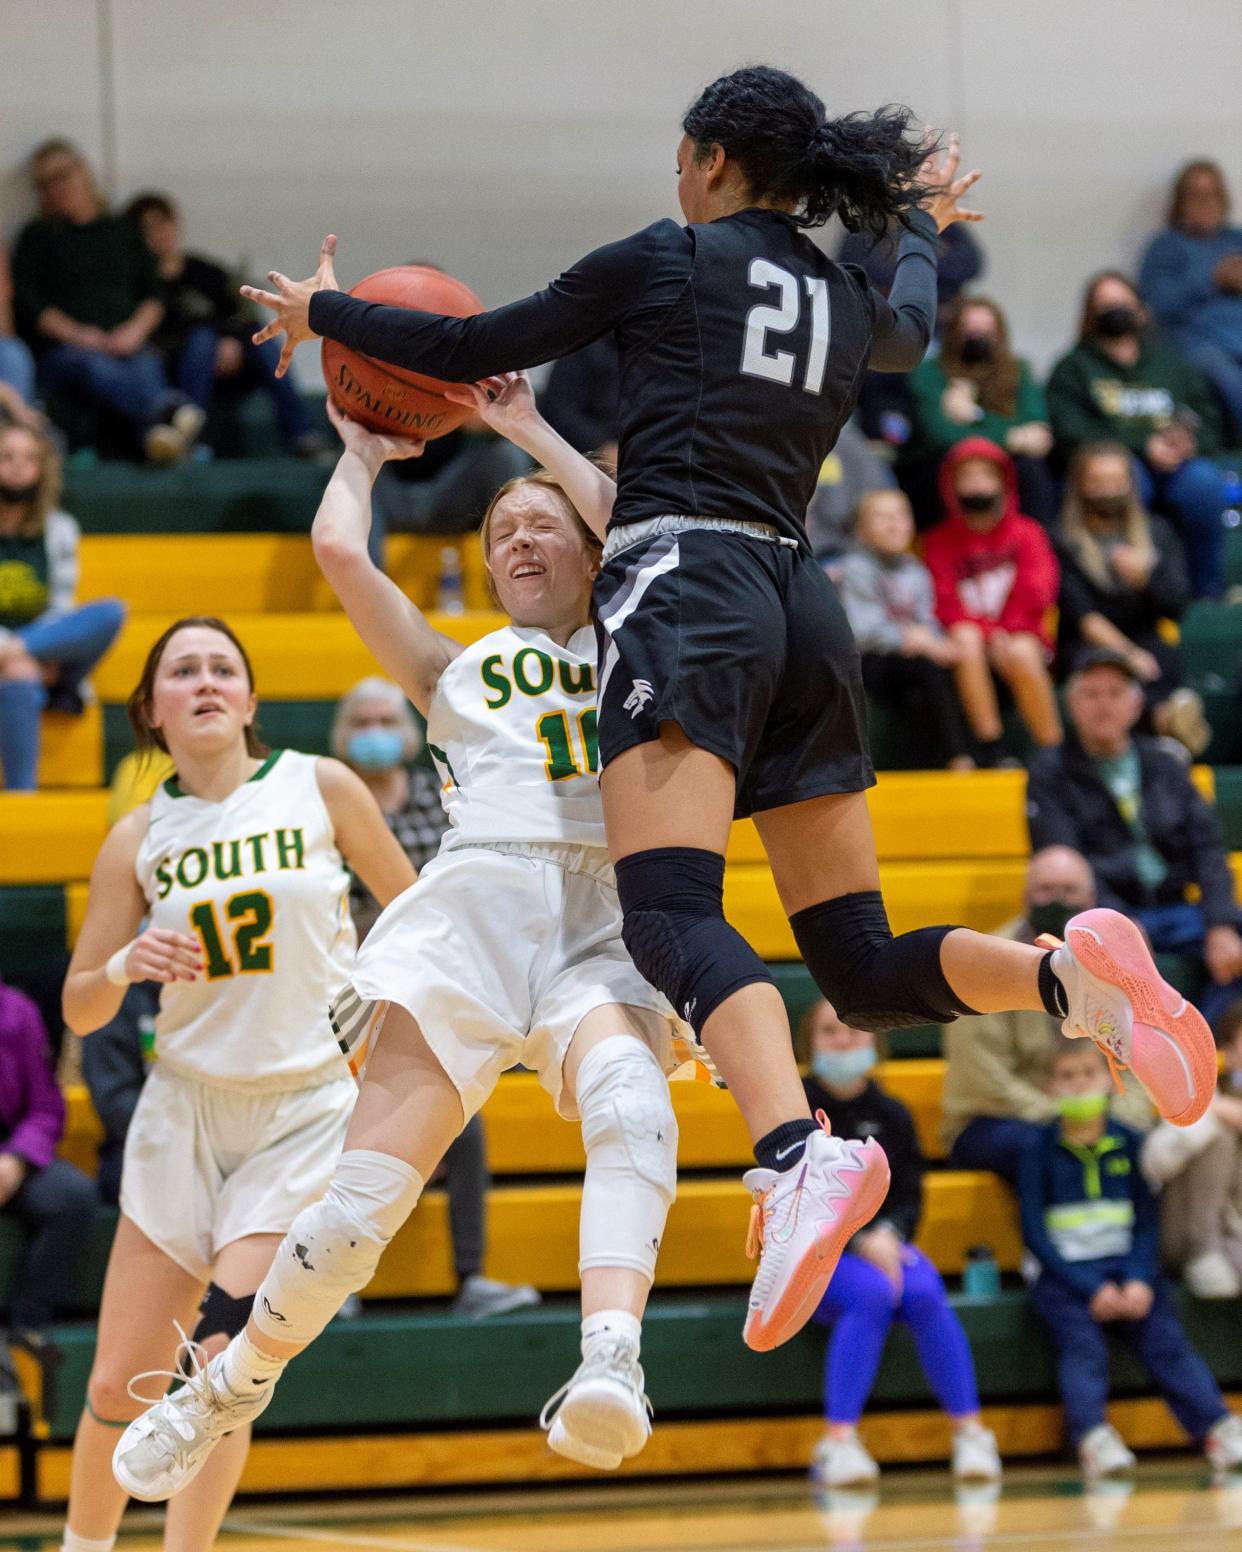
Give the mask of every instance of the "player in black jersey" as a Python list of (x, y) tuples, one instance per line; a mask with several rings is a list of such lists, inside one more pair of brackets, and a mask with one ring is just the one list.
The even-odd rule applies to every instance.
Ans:
[[(298, 284), (272, 273), (275, 292), (243, 289), (276, 314), (256, 340), (286, 332), (283, 366), (298, 342), (321, 333), (373, 357), (443, 379), (467, 383), (562, 356), (613, 330), (622, 360), (618, 487), (594, 605), (601, 652), (599, 736), (606, 821), (632, 958), (695, 1026), (745, 1115), (760, 1167), (749, 1174), (763, 1252), (744, 1333), (751, 1347), (770, 1348), (794, 1333), (816, 1307), (846, 1239), (876, 1211), (888, 1170), (878, 1147), (836, 1142), (811, 1120), (794, 1063), (783, 1004), (763, 964), (722, 914), (724, 855), (733, 816), (753, 814), (804, 961), (845, 1022), (871, 1028), (949, 1021), (965, 1012), (1044, 1008), (1133, 1066), (1166, 1117), (1191, 1120), (1209, 1101), (1216, 1064), (1206, 1024), (1160, 978), (1136, 931), (1112, 912), (1076, 917), (1056, 953), (941, 925), (893, 938), (884, 909), (865, 791), (872, 783), (858, 655), (838, 599), (812, 556), (802, 521), (821, 464), (854, 406), (864, 369), (910, 370), (924, 355), (935, 311), (936, 233), (955, 220), (980, 218), (957, 204), (980, 174), (958, 175), (958, 145), (928, 158), (904, 108), (829, 119), (819, 98), (785, 72), (752, 67), (715, 80), (687, 111), (676, 161), (684, 228), (666, 220), (591, 253), (539, 294), (469, 319), (448, 318), (355, 300), (338, 291), (328, 237), (315, 276)], [(832, 262), (803, 233), (834, 215), (878, 235), (900, 222), (896, 276), (886, 302), (858, 271)]]

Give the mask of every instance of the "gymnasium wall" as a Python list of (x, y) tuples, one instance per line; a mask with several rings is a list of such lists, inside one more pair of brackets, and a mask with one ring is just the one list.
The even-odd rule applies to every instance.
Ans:
[(30, 209), (19, 162), (36, 141), (57, 130), (79, 140), (119, 199), (146, 185), (173, 190), (187, 211), (189, 241), (259, 274), (271, 267), (307, 274), (325, 229), (341, 235), (340, 275), (347, 284), (377, 266), (423, 256), (442, 263), (495, 303), (535, 286), (587, 248), (675, 210), (673, 153), (679, 113), (703, 81), (742, 62), (768, 60), (805, 74), (835, 110), (903, 99), (933, 122), (961, 127), (969, 160), (987, 171), (978, 195), (990, 263), (985, 285), (1009, 306), (1019, 344), (1044, 364), (1065, 345), (1084, 276), (1097, 266), (1129, 266), (1161, 211), (1170, 172), (1186, 157), (1208, 153), (1221, 159), (1242, 203), (1242, 32), (1236, 0), (686, 0), (264, 0), (0, 0), (0, 238), (7, 239)]

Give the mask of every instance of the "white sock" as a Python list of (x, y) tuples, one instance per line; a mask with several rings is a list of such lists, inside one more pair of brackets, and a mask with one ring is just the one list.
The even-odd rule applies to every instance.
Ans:
[(77, 1535), (66, 1525), (63, 1534), (61, 1552), (111, 1552), (116, 1542), (116, 1535), (101, 1539), (92, 1539)]
[(247, 1330), (243, 1330), (230, 1344), (222, 1355), (221, 1376), (227, 1389), (237, 1396), (250, 1395), (254, 1386), (268, 1386), (278, 1379), (289, 1360), (271, 1357), (258, 1349), (250, 1338)]
[(599, 1342), (606, 1339), (614, 1339), (619, 1336), (630, 1339), (637, 1348), (641, 1343), (641, 1321), (626, 1310), (606, 1309), (595, 1313), (583, 1319), (581, 1326), (582, 1332), (581, 1348), (584, 1358), (588, 1356), (591, 1349)]

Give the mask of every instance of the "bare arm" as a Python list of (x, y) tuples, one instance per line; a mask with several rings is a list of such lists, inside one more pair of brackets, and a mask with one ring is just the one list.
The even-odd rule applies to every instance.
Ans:
[(445, 395), (453, 401), (473, 407), (488, 426), (515, 444), (555, 476), (581, 517), (600, 540), (604, 540), (616, 493), (615, 481), (556, 432), (539, 412), (526, 374), (511, 374), (480, 383), (448, 388)]
[(409, 439), (378, 436), (342, 415), (329, 400), (329, 413), (346, 445), (316, 513), (311, 535), (315, 557), (363, 642), (425, 717), (442, 671), (462, 651), (459, 645), (433, 628), (423, 614), (373, 562), (366, 547), (371, 525), (371, 489), (381, 466), (387, 459), (416, 456), (422, 445)]
[(390, 829), (373, 795), (359, 776), (342, 762), (321, 757), (316, 764), (317, 782), (332, 823), (338, 848), (354, 873), (358, 875), (382, 907), (417, 881), (416, 871)]

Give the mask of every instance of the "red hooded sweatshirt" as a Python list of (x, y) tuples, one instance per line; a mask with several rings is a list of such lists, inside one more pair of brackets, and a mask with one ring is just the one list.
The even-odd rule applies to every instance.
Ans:
[[(954, 446), (942, 462), (938, 481), (947, 517), (924, 536), (924, 559), (935, 584), (937, 617), (947, 629), (960, 621), (976, 624), (986, 637), (999, 630), (1035, 634), (1050, 652), (1053, 644), (1052, 617), (1059, 585), (1059, 566), (1049, 539), (1038, 523), (1019, 512), (1015, 466), (1009, 456), (992, 441), (975, 436)], [(1004, 480), (1004, 509), (1002, 519), (987, 533), (968, 528), (953, 488), (957, 466), (972, 458), (995, 463)]]

